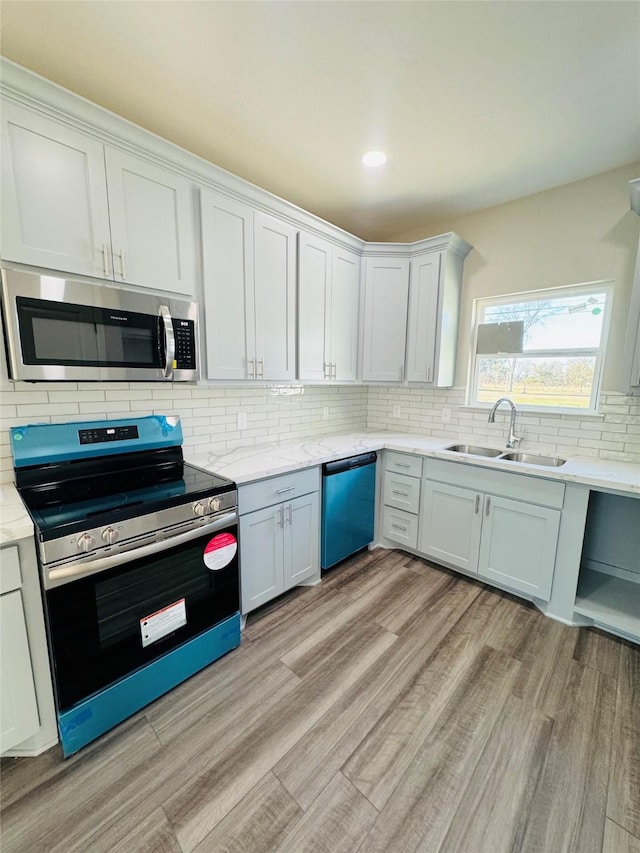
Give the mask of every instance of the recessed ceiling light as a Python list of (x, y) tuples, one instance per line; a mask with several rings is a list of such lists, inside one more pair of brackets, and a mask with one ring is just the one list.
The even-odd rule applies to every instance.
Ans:
[(364, 154), (361, 159), (363, 164), (370, 167), (377, 167), (382, 165), (386, 162), (387, 158), (386, 154), (381, 151), (371, 151)]

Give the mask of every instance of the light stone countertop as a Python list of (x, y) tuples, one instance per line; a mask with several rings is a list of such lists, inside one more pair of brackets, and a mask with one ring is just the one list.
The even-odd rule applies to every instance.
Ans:
[[(572, 458), (559, 468), (550, 468), (527, 464), (499, 461), (489, 458), (448, 452), (443, 449), (456, 441), (451, 438), (377, 432), (367, 433), (328, 435), (289, 443), (274, 443), (243, 447), (221, 453), (209, 451), (204, 447), (201, 452), (187, 454), (188, 462), (231, 479), (240, 484), (317, 465), (371, 450), (389, 449), (494, 469), (583, 484), (595, 488), (640, 495), (640, 465), (609, 460)], [(0, 488), (0, 546), (33, 536), (33, 523), (13, 484), (3, 484)]]
[(548, 479), (574, 482), (597, 488), (640, 495), (640, 465), (616, 461), (574, 457), (558, 468), (513, 462), (450, 452), (443, 449), (456, 442), (450, 437), (436, 437), (379, 432), (322, 436), (294, 442), (265, 444), (238, 448), (223, 452), (208, 451), (205, 446), (201, 452), (188, 454), (188, 462), (231, 479), (240, 484), (309, 467), (371, 450), (389, 449), (499, 470), (536, 476)]

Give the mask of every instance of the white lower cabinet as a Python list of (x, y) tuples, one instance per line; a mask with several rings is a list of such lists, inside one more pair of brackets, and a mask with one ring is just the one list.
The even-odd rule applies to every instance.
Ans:
[(382, 534), (385, 538), (411, 549), (417, 549), (420, 505), (420, 493), (422, 469), (422, 458), (393, 451), (385, 451), (384, 470), (382, 525)]
[[(318, 578), (320, 574), (319, 549), (320, 515), (319, 492), (319, 472), (317, 468), (273, 478), (239, 487), (240, 531), (241, 608), (243, 615), (258, 607), (296, 585)], [(255, 503), (271, 501), (271, 505), (255, 509)], [(292, 496), (287, 500), (277, 499), (287, 494)]]
[(17, 546), (2, 550), (2, 565), (0, 571), (0, 754), (38, 733), (40, 724), (21, 588), (22, 584)]
[[(536, 479), (520, 475), (476, 468), (465, 469), (462, 465), (429, 460), (426, 465), (428, 475), (423, 482), (423, 499), (418, 550), (427, 556), (540, 600), (549, 600), (552, 586), (564, 488), (564, 484)], [(430, 472), (453, 482), (430, 479)], [(552, 506), (540, 505), (534, 501), (546, 502)]]

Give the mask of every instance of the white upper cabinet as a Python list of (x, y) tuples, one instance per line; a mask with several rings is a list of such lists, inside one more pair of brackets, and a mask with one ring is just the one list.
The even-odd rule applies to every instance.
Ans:
[(113, 254), (113, 278), (117, 281), (127, 281), (137, 285), (179, 293), (190, 294), (194, 292), (195, 270), (194, 227), (192, 209), (192, 185), (187, 179), (120, 150), (106, 147), (105, 156)]
[(402, 382), (404, 377), (409, 282), (409, 259), (370, 257), (365, 259), (365, 281), (363, 351), (363, 381)]
[(112, 278), (111, 247), (103, 145), (75, 130), (7, 102), (2, 104), (2, 257), (6, 260), (95, 277)]
[(178, 293), (193, 295), (195, 267), (194, 227), (191, 203), (191, 186), (188, 180), (139, 158), (108, 146), (66, 125), (8, 102), (2, 102), (2, 214), (3, 228), (1, 253), (4, 260)]
[(229, 380), (262, 379), (272, 381), (293, 379), (295, 375), (295, 338), (296, 232), (293, 227), (273, 217), (254, 211), (251, 207), (204, 188), (201, 192), (201, 212), (204, 282), (205, 332), (206, 337), (208, 378)]
[(296, 243), (297, 231), (290, 225), (272, 216), (255, 211), (254, 218), (255, 348), (257, 363), (256, 370), (257, 378), (273, 381), (294, 379), (296, 371), (295, 352), (296, 270)]
[(360, 259), (356, 253), (340, 248), (321, 238), (301, 232), (299, 243), (299, 300), (298, 327), (299, 379), (316, 381), (328, 380), (355, 381), (357, 373), (357, 349)]

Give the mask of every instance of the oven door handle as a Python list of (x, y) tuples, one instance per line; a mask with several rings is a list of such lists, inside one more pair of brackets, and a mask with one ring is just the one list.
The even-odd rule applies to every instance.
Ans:
[(173, 367), (175, 356), (175, 339), (171, 315), (168, 307), (164, 305), (160, 305), (159, 314), (162, 324), (164, 339), (165, 365), (164, 364), (163, 374), (165, 378), (170, 379), (173, 377)]
[(237, 512), (230, 512), (208, 524), (200, 526), (186, 532), (138, 547), (110, 556), (57, 567), (45, 571), (44, 585), (47, 590), (109, 569), (135, 560), (156, 554), (176, 546), (229, 527), (237, 523)]

